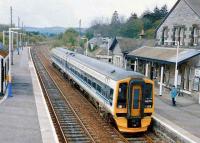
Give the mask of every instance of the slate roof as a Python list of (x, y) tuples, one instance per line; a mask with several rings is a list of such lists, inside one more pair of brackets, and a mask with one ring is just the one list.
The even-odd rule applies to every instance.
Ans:
[(185, 1), (192, 9), (200, 18), (200, 0), (185, 0)]
[[(176, 62), (176, 48), (160, 47), (145, 47), (147, 46), (143, 47), (133, 51), (130, 53), (128, 55), (129, 58), (133, 57), (135, 58), (142, 59), (150, 61), (155, 61), (160, 63), (171, 64), (175, 64)], [(199, 51), (195, 49), (187, 49), (181, 48), (179, 49), (178, 64), (180, 64), (193, 57), (200, 55), (200, 51)]]
[(110, 49), (112, 52), (118, 43), (123, 54), (124, 53), (128, 53), (142, 46), (154, 46), (155, 44), (155, 40), (150, 40), (140, 39), (124, 38), (120, 37), (116, 37), (116, 39), (115, 37), (110, 47)]
[[(96, 55), (107, 55), (108, 53), (108, 49), (106, 48), (100, 48), (98, 52), (97, 51)], [(110, 57), (112, 55), (110, 51), (109, 53)]]

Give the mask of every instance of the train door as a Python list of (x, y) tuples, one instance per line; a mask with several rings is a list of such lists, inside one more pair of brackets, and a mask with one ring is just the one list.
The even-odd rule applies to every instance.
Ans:
[(132, 99), (132, 105), (131, 109), (132, 108), (131, 112), (131, 116), (136, 117), (140, 117), (141, 115), (141, 111), (140, 113), (141, 109), (141, 105), (142, 95), (142, 90), (140, 85), (134, 85), (133, 84), (131, 93)]
[(145, 81), (135, 79), (133, 80), (131, 80), (129, 86), (128, 103), (128, 127), (141, 127), (141, 120), (143, 117), (144, 110), (143, 105), (144, 107), (143, 102), (144, 101), (143, 98), (144, 82)]

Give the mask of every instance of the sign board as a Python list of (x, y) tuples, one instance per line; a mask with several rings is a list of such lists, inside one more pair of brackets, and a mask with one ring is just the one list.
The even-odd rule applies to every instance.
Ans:
[(199, 78), (195, 77), (197, 78), (194, 78), (193, 89), (195, 91), (199, 91)]
[(200, 77), (200, 69), (195, 69), (195, 77)]

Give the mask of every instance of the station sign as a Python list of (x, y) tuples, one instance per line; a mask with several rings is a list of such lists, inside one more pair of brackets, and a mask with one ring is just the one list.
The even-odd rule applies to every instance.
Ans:
[(200, 77), (200, 69), (198, 68), (199, 69), (195, 69), (195, 77)]

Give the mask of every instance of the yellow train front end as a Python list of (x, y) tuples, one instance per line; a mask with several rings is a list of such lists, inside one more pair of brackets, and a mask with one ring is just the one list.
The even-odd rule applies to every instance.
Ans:
[(118, 92), (115, 93), (114, 110), (114, 119), (119, 130), (120, 131), (126, 133), (131, 133), (142, 132), (147, 131), (147, 129), (151, 122), (152, 118), (152, 114), (154, 111), (154, 83), (152, 80), (146, 79), (138, 79), (128, 78), (118, 82), (117, 87), (116, 86)]

